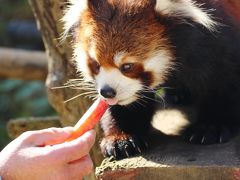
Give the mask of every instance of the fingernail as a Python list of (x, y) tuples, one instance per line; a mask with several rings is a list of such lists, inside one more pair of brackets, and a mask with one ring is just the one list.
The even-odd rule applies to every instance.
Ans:
[(94, 130), (90, 130), (86, 132), (85, 135), (87, 136), (84, 136), (88, 139), (89, 147), (92, 147), (95, 142), (96, 138), (96, 131)]
[(96, 134), (96, 131), (92, 129), (93, 130), (88, 131), (88, 133), (92, 134), (95, 138)]

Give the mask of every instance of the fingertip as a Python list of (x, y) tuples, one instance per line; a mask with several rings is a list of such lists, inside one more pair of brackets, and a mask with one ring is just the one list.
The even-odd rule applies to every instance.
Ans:
[(82, 146), (82, 148), (85, 147), (83, 148), (87, 150), (85, 152), (91, 151), (90, 150), (94, 144), (95, 142), (96, 137), (96, 133), (95, 130), (91, 130), (89, 131), (88, 131), (81, 136), (76, 139), (72, 141), (72, 143), (78, 146)]
[(62, 130), (68, 133), (72, 133), (74, 130), (74, 128), (70, 126), (68, 126), (66, 127), (61, 128), (64, 129)]
[(90, 130), (88, 131), (84, 134), (82, 134), (84, 135), (80, 137), (81, 139), (81, 137), (84, 138), (85, 138), (89, 141), (93, 142), (94, 143), (96, 136), (96, 131), (94, 130)]
[(91, 134), (91, 136), (96, 137), (96, 132), (93, 128), (92, 130), (90, 130), (87, 132), (85, 132)]

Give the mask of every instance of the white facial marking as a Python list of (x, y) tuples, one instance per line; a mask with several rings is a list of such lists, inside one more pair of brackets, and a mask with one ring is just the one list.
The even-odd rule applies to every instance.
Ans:
[(100, 92), (100, 89), (107, 85), (114, 89), (116, 92), (116, 97), (115, 97), (120, 105), (126, 105), (137, 100), (136, 93), (143, 88), (140, 81), (136, 79), (132, 79), (125, 76), (117, 69), (106, 70), (102, 68), (101, 68), (99, 73), (96, 77), (96, 81), (98, 92)]
[(86, 53), (81, 47), (77, 46), (74, 49), (74, 58), (76, 65), (77, 72), (80, 72), (83, 76), (86, 81), (91, 81), (92, 79), (90, 70), (87, 63), (87, 58), (88, 58)]
[(74, 48), (74, 58), (76, 65), (77, 71), (83, 74), (83, 78), (84, 77), (86, 81), (92, 81), (93, 79), (91, 75), (91, 72), (88, 66), (87, 62), (88, 55), (89, 55), (91, 59), (92, 57), (94, 61), (95, 60), (97, 59), (96, 54), (95, 46), (96, 48), (96, 46), (94, 42), (92, 42), (88, 53), (84, 51), (80, 44), (76, 44)]
[(201, 8), (201, 5), (197, 4), (192, 0), (180, 0), (176, 1), (166, 0), (157, 0), (155, 9), (156, 9), (157, 12), (159, 12), (164, 15), (176, 17), (185, 18), (190, 18), (194, 21), (200, 24), (201, 24), (210, 30), (213, 31), (215, 30), (217, 23), (213, 20), (212, 19), (210, 14), (205, 9)]
[(89, 52), (88, 52), (91, 58), (93, 58), (95, 61), (97, 59), (96, 52), (96, 47), (97, 47), (96, 43), (92, 41), (90, 45)]
[(113, 58), (115, 64), (118, 66), (121, 64), (122, 60), (126, 55), (126, 52), (122, 51), (117, 53), (116, 53)]
[(153, 85), (152, 83), (151, 85), (152, 89), (153, 88), (160, 84), (164, 83), (164, 79), (165, 77), (172, 68), (174, 68), (173, 65), (172, 56), (166, 51), (162, 50), (154, 53), (153, 53), (151, 57), (144, 61), (144, 67), (145, 71), (149, 71), (153, 73), (154, 79)]

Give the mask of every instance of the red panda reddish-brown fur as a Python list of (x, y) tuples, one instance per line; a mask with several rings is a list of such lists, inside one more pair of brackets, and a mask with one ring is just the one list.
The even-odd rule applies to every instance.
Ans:
[[(116, 52), (120, 52), (123, 50), (128, 49), (130, 53), (129, 56), (133, 55), (138, 57), (139, 61), (143, 61), (150, 55), (148, 54), (155, 50), (159, 46), (166, 46), (167, 49), (171, 49), (168, 44), (168, 40), (164, 36), (165, 27), (159, 23), (155, 17), (155, 13), (150, 5), (150, 1), (138, 1), (140, 5), (136, 6), (137, 1), (132, 1), (133, 5), (129, 5), (126, 1), (109, 1), (108, 5), (103, 4), (98, 10), (90, 6), (89, 10), (82, 14), (81, 19), (81, 23), (80, 27), (76, 31), (76, 41), (82, 41), (84, 48), (87, 52), (91, 46), (89, 39), (93, 41), (98, 42), (96, 45), (96, 58), (102, 66), (111, 67), (116, 67), (113, 61), (113, 58)], [(109, 25), (108, 21), (114, 16), (113, 11), (118, 11), (119, 15), (119, 18), (115, 18)], [(124, 17), (120, 14), (122, 10), (129, 16)], [(154, 32), (159, 32), (157, 34)], [(133, 35), (136, 37), (131, 37)], [(141, 15), (144, 14), (144, 17)]]
[(240, 22), (240, 4), (238, 0), (223, 0), (221, 1), (219, 0), (219, 4), (220, 2), (223, 7), (226, 13), (233, 17), (233, 19), (234, 17), (239, 24)]
[(183, 131), (183, 136), (188, 143), (203, 144), (223, 143), (229, 141), (238, 131), (240, 127), (240, 115), (239, 111), (240, 87), (239, 79), (240, 75), (240, 27), (234, 18), (228, 15), (228, 6), (220, 1), (193, 0), (76, 0), (70, 0), (71, 4), (67, 10), (63, 19), (65, 23), (65, 35), (72, 31), (74, 53), (77, 69), (81, 71), (86, 81), (93, 81), (100, 96), (106, 100), (111, 106), (107, 116), (103, 118), (101, 123), (105, 136), (100, 144), (104, 156), (113, 156), (118, 159), (138, 154), (147, 148), (147, 138), (152, 117), (155, 111), (155, 107), (161, 105), (156, 98), (156, 90), (160, 87), (166, 87), (164, 98), (165, 106), (178, 105), (192, 106), (198, 112), (196, 121)]

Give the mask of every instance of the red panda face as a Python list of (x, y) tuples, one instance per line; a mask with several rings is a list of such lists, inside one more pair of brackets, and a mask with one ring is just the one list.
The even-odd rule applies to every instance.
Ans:
[[(98, 92), (102, 96), (112, 105), (116, 104), (125, 105), (129, 104), (138, 99), (138, 92), (152, 89), (163, 83), (174, 64), (174, 54), (166, 34), (166, 29), (158, 20), (159, 14), (156, 8), (160, 8), (164, 6), (168, 6), (175, 7), (170, 3), (174, 3), (169, 0), (160, 0), (158, 1), (146, 0), (81, 0), (71, 7), (65, 16), (66, 30), (73, 24), (70, 18), (77, 10), (81, 11), (81, 17), (76, 16), (81, 19), (79, 25), (74, 27), (74, 33), (75, 37), (74, 44), (74, 51), (77, 67), (83, 74), (86, 80), (95, 81)], [(166, 13), (173, 13), (178, 7), (177, 5), (175, 9), (169, 10), (164, 9)], [(188, 0), (178, 1), (179, 5), (183, 2), (191, 2)]]
[[(95, 8), (91, 9), (91, 8), (82, 15), (82, 22), (80, 27), (76, 31), (76, 37), (75, 52), (81, 71), (84, 67), (85, 76), (95, 80), (97, 89), (100, 95), (107, 99), (110, 104), (115, 104), (126, 105), (138, 99), (137, 93), (147, 88), (152, 88), (164, 82), (164, 77), (171, 67), (172, 61), (172, 56), (168, 41), (164, 35), (164, 27), (158, 23), (156, 15), (152, 5), (151, 7), (149, 3), (147, 7), (139, 7), (139, 9), (130, 9), (134, 7), (127, 6), (123, 7), (115, 7), (111, 4), (108, 4), (97, 10)], [(80, 51), (85, 56), (79, 55)]]

